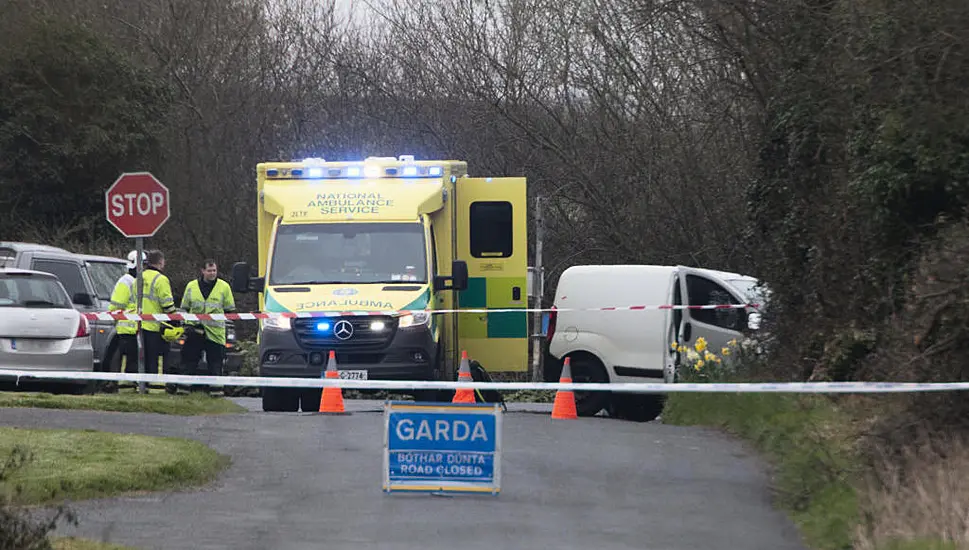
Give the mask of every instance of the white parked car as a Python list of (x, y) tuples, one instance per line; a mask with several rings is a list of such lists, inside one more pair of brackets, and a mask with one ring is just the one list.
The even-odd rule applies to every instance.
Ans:
[[(759, 314), (751, 308), (692, 310), (675, 310), (663, 309), (594, 311), (598, 308), (634, 306), (740, 304), (763, 303), (756, 278), (732, 273), (681, 266), (632, 265), (588, 265), (571, 267), (564, 271), (558, 282), (553, 306), (561, 311), (551, 313), (548, 328), (549, 354), (558, 362), (546, 369), (546, 379), (558, 377), (563, 359), (569, 356), (573, 381), (603, 383), (674, 382), (680, 356), (670, 347), (674, 341), (691, 347), (701, 335), (713, 350), (719, 350), (733, 339), (741, 340), (759, 327)], [(580, 416), (591, 416), (605, 408), (622, 417), (642, 421), (652, 420), (661, 413), (665, 394), (588, 392), (576, 392), (577, 411)], [(591, 311), (566, 311), (572, 308)]]
[[(19, 269), (0, 268), (0, 368), (23, 370), (66, 371), (91, 371), (93, 367), (93, 352), (89, 322), (75, 308), (65, 288), (55, 276), (44, 272)], [(75, 382), (70, 385), (77, 389), (91, 387), (87, 382)]]

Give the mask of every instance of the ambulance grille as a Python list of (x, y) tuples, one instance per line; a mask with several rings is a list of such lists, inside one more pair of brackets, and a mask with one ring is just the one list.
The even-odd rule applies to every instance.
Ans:
[[(383, 349), (390, 343), (396, 332), (398, 323), (396, 317), (386, 316), (353, 316), (349, 317), (313, 318), (298, 318), (293, 320), (293, 331), (296, 339), (301, 348), (309, 350), (327, 350), (362, 351)], [(335, 330), (342, 321), (349, 322), (353, 329), (353, 335), (343, 341), (335, 336)], [(376, 322), (382, 322), (384, 326), (382, 330), (374, 331), (371, 326)], [(318, 330), (318, 324), (329, 323), (329, 328), (325, 330)]]

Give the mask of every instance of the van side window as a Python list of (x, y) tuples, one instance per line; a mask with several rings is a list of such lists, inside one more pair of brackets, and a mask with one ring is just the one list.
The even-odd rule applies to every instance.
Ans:
[[(673, 282), (674, 288), (673, 305), (682, 305), (682, 296), (679, 277), (675, 277)], [(673, 326), (677, 334), (682, 323), (683, 311), (682, 309), (673, 309)]]
[(480, 258), (506, 258), (512, 255), (513, 240), (512, 236), (513, 226), (512, 207), (511, 203), (502, 201), (481, 201), (470, 204), (470, 250), (473, 257)]
[(58, 278), (71, 297), (79, 293), (86, 293), (85, 286), (82, 277), (80, 267), (76, 264), (67, 262), (52, 260), (35, 259), (32, 263), (32, 269), (53, 274)]
[[(687, 273), (686, 279), (689, 298), (689, 305), (712, 305), (735, 304), (740, 303), (733, 295), (720, 285), (708, 279)], [(738, 309), (713, 309), (711, 310), (691, 310), (691, 317), (696, 321), (731, 330), (741, 330), (742, 310)]]

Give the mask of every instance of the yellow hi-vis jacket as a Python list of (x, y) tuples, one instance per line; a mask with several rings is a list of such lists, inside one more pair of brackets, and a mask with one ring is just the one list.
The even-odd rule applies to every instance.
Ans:
[[(168, 277), (154, 269), (150, 268), (143, 271), (143, 287), (142, 314), (149, 314), (171, 313), (175, 312), (174, 299)], [(161, 324), (157, 321), (142, 321), (142, 327), (144, 331), (161, 332)]]
[[(110, 298), (109, 311), (124, 311), (128, 313), (135, 313), (137, 310), (136, 305), (137, 299), (137, 295), (135, 287), (137, 279), (126, 272), (116, 283)], [(135, 335), (137, 331), (137, 321), (120, 320), (116, 322), (116, 330), (118, 334), (125, 335)]]
[[(180, 309), (186, 313), (199, 314), (221, 314), (235, 311), (235, 304), (230, 285), (222, 279), (216, 279), (215, 283), (208, 296), (203, 296), (198, 278), (188, 283), (183, 294)], [(211, 321), (186, 321), (185, 325), (201, 325), (204, 329), (208, 340), (222, 345), (226, 345), (226, 330), (224, 321), (209, 320)]]

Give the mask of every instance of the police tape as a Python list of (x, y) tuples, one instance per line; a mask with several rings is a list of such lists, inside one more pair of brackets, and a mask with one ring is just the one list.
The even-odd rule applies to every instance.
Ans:
[(825, 382), (741, 383), (580, 383), (542, 382), (487, 382), (368, 380), (309, 378), (264, 377), (118, 373), (79, 371), (48, 371), (0, 369), (0, 379), (15, 378), (18, 385), (23, 380), (121, 381), (189, 385), (289, 388), (314, 388), (337, 387), (344, 389), (393, 390), (475, 389), (509, 391), (527, 390), (572, 391), (601, 391), (617, 393), (808, 393), (812, 394), (881, 393), (907, 393), (969, 390), (969, 382)]
[(261, 312), (211, 314), (172, 313), (142, 314), (120, 311), (89, 313), (82, 313), (87, 320), (172, 321), (215, 321), (238, 320), (262, 320), (274, 318), (316, 318), (358, 316), (389, 316), (393, 317), (411, 315), (415, 313), (438, 314), (469, 313), (473, 314), (492, 313), (519, 313), (601, 311), (689, 310), (710, 310), (759, 308), (760, 304), (714, 304), (712, 305), (687, 305), (619, 306), (588, 308), (479, 308), (457, 309), (430, 309), (363, 311)]

